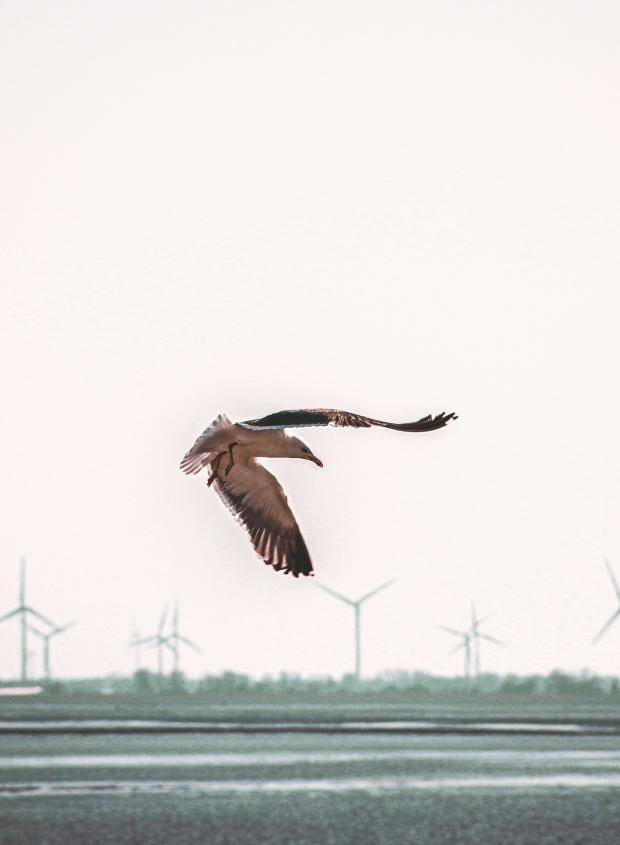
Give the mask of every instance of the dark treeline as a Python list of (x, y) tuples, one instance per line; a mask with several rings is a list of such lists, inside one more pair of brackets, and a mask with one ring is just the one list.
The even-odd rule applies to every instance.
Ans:
[(141, 695), (168, 694), (213, 697), (230, 695), (238, 698), (246, 696), (254, 698), (278, 696), (297, 696), (312, 697), (345, 694), (359, 695), (396, 694), (422, 698), (426, 696), (494, 695), (510, 697), (583, 697), (620, 696), (620, 685), (617, 677), (594, 675), (584, 671), (578, 674), (570, 674), (557, 670), (545, 675), (518, 676), (487, 673), (475, 678), (435, 676), (424, 672), (387, 672), (379, 676), (358, 681), (352, 675), (337, 679), (329, 677), (305, 677), (289, 673), (257, 679), (245, 674), (229, 671), (216, 675), (206, 675), (199, 679), (189, 679), (179, 672), (160, 677), (146, 669), (139, 669), (131, 676), (110, 676), (103, 678), (73, 679), (53, 682), (46, 686), (47, 692), (59, 694), (134, 694)]

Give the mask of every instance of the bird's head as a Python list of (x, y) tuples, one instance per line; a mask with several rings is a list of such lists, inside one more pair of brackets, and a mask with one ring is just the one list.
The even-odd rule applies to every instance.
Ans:
[(289, 437), (289, 446), (291, 450), (291, 457), (303, 459), (311, 461), (320, 467), (324, 467), (322, 461), (314, 455), (307, 445), (297, 437)]

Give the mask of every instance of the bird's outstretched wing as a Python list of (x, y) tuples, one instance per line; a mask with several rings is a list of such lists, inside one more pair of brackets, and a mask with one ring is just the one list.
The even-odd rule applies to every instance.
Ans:
[(332, 409), (299, 409), (282, 411), (270, 414), (264, 417), (238, 423), (238, 425), (253, 429), (305, 427), (331, 425), (344, 427), (365, 428), (373, 426), (379, 426), (399, 431), (416, 432), (423, 432), (435, 430), (444, 426), (452, 419), (457, 419), (457, 415), (453, 413), (447, 414), (443, 412), (435, 417), (428, 415), (415, 422), (401, 423), (393, 423), (376, 419), (353, 413)]
[(227, 477), (216, 479), (213, 485), (227, 507), (248, 532), (255, 550), (265, 563), (294, 576), (314, 574), (308, 550), (282, 488), (276, 478), (258, 462), (251, 459), (245, 464), (235, 463)]

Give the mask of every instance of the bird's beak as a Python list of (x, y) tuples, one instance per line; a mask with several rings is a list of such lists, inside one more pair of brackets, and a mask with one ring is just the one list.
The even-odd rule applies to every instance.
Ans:
[(312, 455), (308, 458), (318, 466), (322, 468), (323, 468), (323, 464), (321, 460), (315, 456), (313, 455)]

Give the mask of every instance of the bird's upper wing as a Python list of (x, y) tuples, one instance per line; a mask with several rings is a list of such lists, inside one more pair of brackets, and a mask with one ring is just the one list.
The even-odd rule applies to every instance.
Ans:
[(282, 488), (276, 478), (258, 462), (250, 458), (247, 464), (235, 463), (227, 477), (215, 479), (214, 486), (223, 501), (239, 522), (247, 529), (255, 550), (264, 561), (276, 570), (283, 570), (296, 576), (314, 574), (308, 550)]
[(416, 432), (424, 432), (438, 429), (446, 425), (450, 419), (457, 419), (456, 414), (452, 413), (448, 414), (442, 413), (434, 417), (428, 415), (415, 422), (401, 423), (393, 423), (375, 419), (354, 413), (332, 409), (300, 409), (282, 411), (270, 414), (264, 417), (237, 423), (240, 425), (252, 429), (301, 427), (333, 425), (359, 428), (363, 427), (378, 426), (401, 431)]

